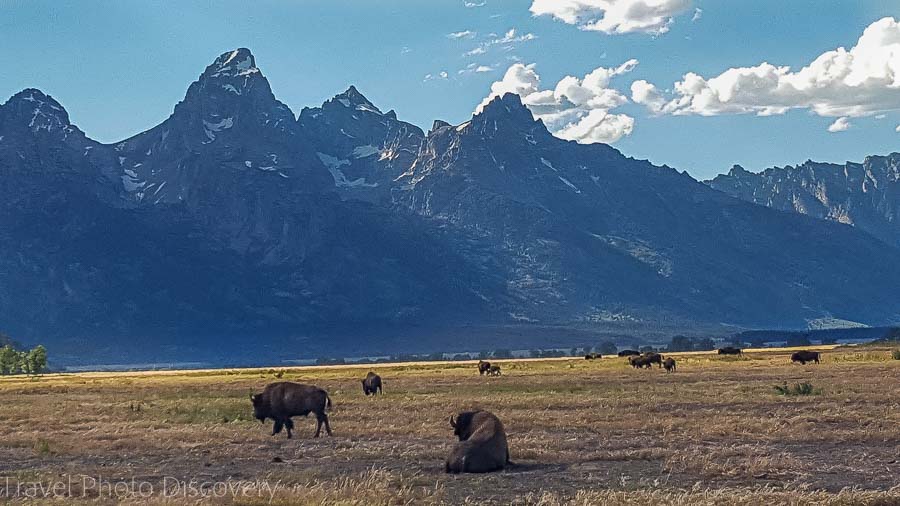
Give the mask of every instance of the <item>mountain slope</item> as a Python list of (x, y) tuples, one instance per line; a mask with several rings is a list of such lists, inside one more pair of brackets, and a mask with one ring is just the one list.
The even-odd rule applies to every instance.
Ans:
[[(512, 290), (531, 303), (529, 319), (589, 318), (604, 309), (646, 316), (650, 308), (708, 320), (752, 325), (793, 324), (828, 315), (846, 315), (873, 321), (897, 318), (900, 303), (890, 287), (900, 279), (900, 269), (879, 270), (872, 267), (896, 265), (897, 253), (848, 227), (777, 212), (735, 200), (671, 169), (629, 159), (606, 145), (582, 145), (553, 138), (513, 94), (495, 100), (471, 121), (455, 127), (442, 125), (430, 132), (419, 158), (400, 182), (405, 184), (397, 199), (415, 212), (466, 230), (479, 232), (498, 249), (513, 257), (519, 267), (518, 278), (511, 280)], [(877, 293), (887, 304), (872, 304)]]
[[(288, 340), (292, 355), (300, 349), (326, 355), (330, 342), (303, 342), (307, 334), (326, 335), (334, 326), (399, 325), (424, 320), (434, 324), (487, 318), (477, 291), (496, 291), (500, 280), (490, 271), (490, 262), (473, 263), (417, 216), (394, 213), (365, 202), (344, 202), (334, 188), (331, 174), (295, 135), (293, 112), (277, 103), (259, 73), (225, 77), (222, 68), (255, 69), (251, 56), (224, 54), (194, 83), (170, 119), (149, 131), (114, 145), (101, 145), (84, 137), (58, 103), (34, 90), (27, 90), (0, 107), (0, 165), (4, 214), (0, 220), (0, 322), (26, 342), (43, 339), (67, 360), (122, 360), (115, 357), (178, 357), (193, 349), (202, 358), (257, 360), (277, 352), (275, 337)], [(214, 116), (233, 119), (213, 140), (205, 131)], [(277, 154), (278, 170), (258, 168), (255, 161)], [(235, 351), (255, 349), (255, 357)]]
[(318, 157), (326, 166), (332, 175), (336, 188), (346, 198), (383, 202), (389, 199), (394, 180), (412, 164), (424, 139), (424, 132), (414, 125), (398, 120), (395, 111), (383, 113), (352, 85), (349, 89), (316, 108), (303, 108), (298, 119), (301, 137), (314, 146)]
[(795, 212), (855, 226), (894, 246), (900, 246), (900, 153), (893, 153), (887, 156), (869, 156), (861, 163), (848, 162), (841, 165), (808, 161), (796, 167), (771, 168), (759, 173), (752, 173), (739, 166), (734, 166), (728, 174), (718, 176), (706, 184), (740, 199), (784, 211)]

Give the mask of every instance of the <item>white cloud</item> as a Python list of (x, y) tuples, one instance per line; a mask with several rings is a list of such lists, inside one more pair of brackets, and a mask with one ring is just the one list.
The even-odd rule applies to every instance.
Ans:
[(432, 74), (430, 73), (425, 75), (423, 79), (424, 82), (435, 80), (443, 80), (448, 79), (449, 75), (447, 71), (441, 71), (436, 74)]
[(900, 109), (900, 23), (889, 17), (875, 22), (867, 27), (855, 45), (849, 51), (842, 47), (822, 54), (809, 64), (794, 73), (788, 66), (776, 66), (765, 62), (753, 67), (731, 68), (717, 76), (708, 79), (692, 72), (685, 74), (682, 80), (674, 84), (674, 96), (665, 97), (653, 84), (637, 80), (632, 86), (632, 99), (658, 114), (695, 115), (711, 115), (753, 113), (759, 115), (783, 114), (792, 109), (807, 109), (820, 116), (831, 117), (860, 117)]
[(502, 79), (492, 84), (490, 93), (475, 110), (476, 115), (495, 97), (508, 93), (517, 93), (536, 118), (541, 119), (550, 131), (558, 137), (583, 143), (614, 142), (631, 133), (634, 125), (634, 119), (624, 114), (615, 114), (610, 111), (628, 102), (628, 98), (620, 92), (609, 87), (610, 80), (614, 77), (631, 71), (639, 63), (632, 59), (617, 67), (611, 68), (600, 67), (580, 79), (572, 76), (563, 77), (552, 89), (541, 90), (539, 77), (533, 64), (528, 65), (517, 63), (509, 67)]
[(841, 132), (845, 131), (849, 129), (851, 125), (847, 117), (840, 117), (833, 122), (827, 129), (828, 132), (834, 133)]
[(493, 47), (498, 46), (503, 46), (504, 50), (509, 51), (515, 49), (516, 45), (523, 42), (528, 42), (537, 39), (536, 35), (532, 33), (527, 33), (521, 34), (513, 27), (501, 36), (495, 33), (487, 34), (487, 39), (482, 41), (478, 46), (464, 54), (464, 56), (473, 56), (485, 54)]
[(895, 129), (896, 132), (900, 132), (900, 125), (898, 125)]
[(702, 18), (703, 11), (702, 9), (698, 7), (699, 8), (695, 8), (694, 13), (691, 19), (692, 22), (696, 22)]
[(481, 65), (473, 62), (467, 65), (464, 69), (460, 69), (456, 74), (463, 75), (467, 74), (484, 73), (495, 71), (497, 66)]
[(487, 2), (475, 2), (467, 1), (463, 3), (466, 8), (474, 8), (481, 7), (487, 4), (485, 3)]
[(533, 33), (529, 33), (518, 35), (516, 29), (513, 28), (509, 30), (500, 38), (493, 39), (490, 43), (494, 45), (499, 44), (508, 44), (518, 42), (530, 41), (537, 38)]
[(469, 30), (463, 30), (465, 31), (460, 31), (447, 34), (447, 37), (451, 39), (468, 39), (473, 38), (476, 34), (476, 32)]
[(659, 34), (667, 32), (674, 17), (686, 11), (691, 6), (691, 0), (533, 0), (530, 10), (535, 16), (548, 15), (568, 24), (576, 25), (583, 30), (603, 32), (609, 34), (619, 34), (641, 32)]

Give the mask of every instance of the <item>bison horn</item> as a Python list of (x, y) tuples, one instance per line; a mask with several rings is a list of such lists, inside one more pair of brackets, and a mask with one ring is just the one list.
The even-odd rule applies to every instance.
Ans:
[(452, 415), (449, 419), (449, 420), (451, 427), (456, 428), (456, 423), (453, 416)]

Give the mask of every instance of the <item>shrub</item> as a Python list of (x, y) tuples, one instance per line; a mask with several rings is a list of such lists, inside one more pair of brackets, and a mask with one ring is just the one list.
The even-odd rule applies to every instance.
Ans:
[(900, 349), (897, 349), (893, 350), (891, 355), (893, 360), (900, 360)]
[(596, 346), (596, 351), (604, 355), (614, 355), (617, 353), (618, 349), (615, 342), (609, 341), (605, 341)]

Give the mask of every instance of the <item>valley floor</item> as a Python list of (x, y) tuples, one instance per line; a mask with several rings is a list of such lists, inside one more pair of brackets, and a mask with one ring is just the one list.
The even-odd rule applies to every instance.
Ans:
[[(473, 504), (900, 504), (900, 360), (892, 360), (888, 349), (852, 348), (825, 351), (822, 365), (790, 365), (788, 350), (756, 351), (739, 358), (702, 354), (675, 354), (679, 372), (631, 369), (623, 358), (520, 361), (501, 361), (503, 377), (480, 377), (471, 363), (403, 364), (378, 367), (387, 394), (377, 398), (363, 397), (360, 381), (369, 367), (222, 370), (157, 373), (93, 373), (0, 379), (0, 502), (55, 497), (142, 503), (231, 502), (246, 504)], [(453, 476), (443, 473), (443, 460), (454, 443), (448, 416), (476, 406), (494, 411), (506, 425), (514, 467), (498, 474)], [(334, 403), (330, 416), (335, 437), (312, 439), (315, 418), (296, 418), (295, 439), (269, 435), (272, 426), (253, 421), (249, 397), (277, 377), (326, 387)], [(774, 385), (812, 383), (813, 396), (777, 396)]]

